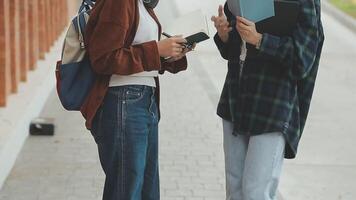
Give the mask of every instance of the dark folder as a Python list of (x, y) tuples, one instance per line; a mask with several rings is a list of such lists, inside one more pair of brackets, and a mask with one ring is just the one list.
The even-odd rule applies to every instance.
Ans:
[(259, 33), (267, 33), (278, 36), (284, 36), (291, 35), (297, 24), (298, 19), (300, 11), (300, 5), (299, 1), (293, 1), (279, 0), (274, 2), (275, 10), (275, 16), (272, 17), (256, 23), (256, 28)]

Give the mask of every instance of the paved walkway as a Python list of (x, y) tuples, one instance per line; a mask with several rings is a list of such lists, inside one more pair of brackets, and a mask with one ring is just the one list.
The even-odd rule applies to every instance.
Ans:
[[(356, 113), (356, 87), (355, 76), (356, 36), (339, 24), (329, 16), (325, 15), (324, 20), (327, 39), (311, 113), (297, 160), (286, 161), (280, 188), (283, 198), (289, 200), (356, 200), (356, 154), (353, 147), (356, 139), (356, 127), (354, 113)], [(163, 116), (160, 129), (160, 152), (162, 200), (224, 200), (224, 180), (221, 123), (215, 114), (215, 106), (226, 71), (225, 62), (219, 58), (212, 41), (199, 47), (197, 51), (190, 56), (190, 67), (188, 71), (175, 76), (166, 74), (162, 78), (162, 110)], [(44, 109), (42, 116), (55, 118), (57, 127), (55, 137), (29, 137), (18, 159), (15, 167), (0, 193), (0, 200), (100, 200), (104, 178), (99, 165), (96, 147), (90, 134), (85, 130), (81, 116), (77, 113), (69, 113), (61, 109), (54, 93)], [(178, 13), (188, 12), (183, 9), (189, 1), (192, 9), (199, 6), (198, 0), (162, 1), (162, 7), (172, 6), (178, 9)], [(205, 0), (206, 4), (201, 7), (205, 13), (214, 13), (219, 1)], [(161, 8), (159, 14), (163, 16), (173, 15)]]
[[(223, 199), (224, 191), (223, 157), (221, 143), (220, 122), (215, 115), (215, 110), (194, 72), (191, 71), (177, 76), (167, 75), (162, 79), (162, 102), (166, 102), (162, 106), (163, 119), (161, 122), (160, 139), (162, 190), (162, 199), (167, 200), (194, 199)], [(100, 198), (104, 178), (100, 168), (95, 144), (90, 135), (83, 127), (83, 122), (81, 116), (75, 113), (69, 113), (62, 110), (55, 95), (53, 94), (43, 112), (42, 116), (55, 117), (57, 128), (55, 137), (29, 137), (14, 168), (0, 195), (0, 200), (74, 200), (89, 199), (96, 200)]]

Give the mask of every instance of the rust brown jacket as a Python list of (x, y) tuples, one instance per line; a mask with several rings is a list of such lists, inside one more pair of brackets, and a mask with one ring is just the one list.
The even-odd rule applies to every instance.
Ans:
[[(90, 130), (92, 121), (98, 109), (101, 106), (108, 89), (110, 79), (113, 74), (122, 75), (129, 75), (145, 71), (159, 70), (161, 74), (165, 71), (175, 73), (187, 69), (187, 61), (185, 57), (173, 63), (166, 63), (160, 58), (156, 41), (153, 41), (137, 45), (132, 45), (138, 27), (139, 19), (138, 0), (98, 0), (90, 15), (85, 34), (85, 40), (88, 53), (92, 66), (93, 70), (98, 74), (96, 82), (93, 88), (90, 92), (81, 109), (82, 114), (86, 120), (86, 127)], [(159, 34), (161, 34), (161, 26), (152, 8), (147, 8), (150, 14), (156, 21), (159, 27)], [(159, 82), (156, 78), (157, 87), (156, 94), (159, 105)]]

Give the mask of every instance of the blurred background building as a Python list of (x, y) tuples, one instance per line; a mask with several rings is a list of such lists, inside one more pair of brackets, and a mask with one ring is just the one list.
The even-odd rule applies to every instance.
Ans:
[(28, 80), (28, 71), (36, 69), (38, 60), (45, 58), (45, 54), (49, 52), (54, 43), (58, 38), (68, 23), (69, 15), (72, 15), (76, 9), (77, 1), (71, 0), (66, 1), (60, 0), (1, 0), (0, 3), (0, 65), (0, 106), (6, 106), (8, 100), (8, 96), (12, 94), (16, 94), (18, 91), (19, 84), (24, 83)]
[(56, 42), (62, 36), (71, 16), (75, 14), (79, 1), (73, 0), (0, 0), (0, 120), (0, 187), (11, 169), (24, 141), (27, 137), (28, 131), (28, 125), (31, 119), (36, 116), (41, 109), (55, 83), (53, 79), (54, 68), (59, 52), (52, 52), (60, 48), (54, 48)]

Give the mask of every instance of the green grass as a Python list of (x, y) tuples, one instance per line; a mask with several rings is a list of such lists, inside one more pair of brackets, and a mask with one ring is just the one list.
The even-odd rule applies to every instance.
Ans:
[(356, 0), (330, 0), (330, 2), (348, 14), (354, 17), (355, 19), (356, 17)]

